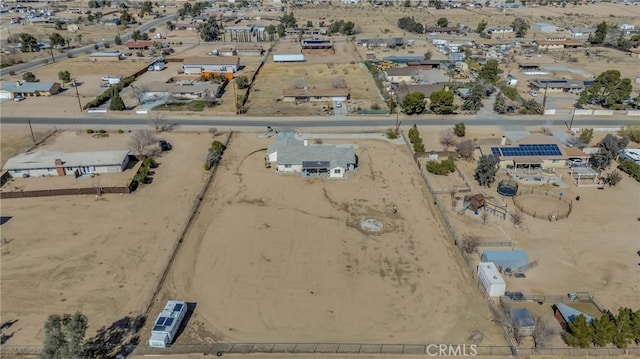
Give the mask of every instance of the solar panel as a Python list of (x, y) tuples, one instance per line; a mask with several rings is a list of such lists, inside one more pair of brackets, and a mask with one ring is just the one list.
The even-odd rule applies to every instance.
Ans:
[(156, 325), (153, 327), (153, 331), (162, 331), (164, 330), (164, 326), (162, 325)]
[(165, 326), (171, 326), (172, 322), (173, 324), (174, 318), (167, 318), (165, 322)]
[(516, 157), (519, 156), (561, 156), (562, 152), (556, 144), (525, 144), (514, 147), (492, 147), (491, 150), (493, 155), (500, 156)]
[(181, 311), (183, 307), (183, 304), (179, 303), (180, 304), (176, 304), (174, 308), (174, 311), (177, 312)]

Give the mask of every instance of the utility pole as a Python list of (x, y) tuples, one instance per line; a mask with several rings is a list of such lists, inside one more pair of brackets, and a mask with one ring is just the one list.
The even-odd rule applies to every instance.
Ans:
[(548, 86), (548, 81), (545, 86), (545, 88), (543, 100), (542, 106), (543, 114), (546, 109), (547, 92)]
[(397, 90), (396, 88), (395, 98), (396, 106), (396, 118), (395, 131), (398, 132), (400, 124), (399, 123), (399, 104)]
[(234, 94), (235, 102), (235, 106), (236, 116), (238, 113), (238, 98), (237, 94), (236, 85), (235, 81), (231, 80), (233, 84)]
[[(575, 116), (575, 114), (576, 108), (574, 107), (572, 112), (572, 116), (570, 122), (567, 127), (570, 132), (572, 132), (572, 127)], [(565, 123), (566, 125), (566, 122)]]
[(28, 123), (30, 131), (32, 138), (33, 143), (34, 145), (36, 144), (36, 140), (34, 134), (30, 120), (28, 120)]
[(81, 102), (79, 95), (78, 87), (77, 86), (76, 80), (75, 77), (72, 81), (73, 85), (75, 89), (77, 99), (80, 111), (81, 113), (83, 110)]

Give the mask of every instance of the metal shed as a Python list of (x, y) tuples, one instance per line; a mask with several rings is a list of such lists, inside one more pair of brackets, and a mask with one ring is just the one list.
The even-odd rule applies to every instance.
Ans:
[(535, 322), (528, 309), (524, 308), (513, 308), (509, 310), (511, 320), (513, 325), (517, 330), (519, 335), (524, 336), (529, 336), (533, 335), (535, 328)]
[(513, 271), (523, 267), (526, 267), (529, 261), (527, 253), (523, 251), (486, 251), (482, 253), (481, 260), (483, 262), (492, 262), (503, 271), (507, 271), (509, 270)]

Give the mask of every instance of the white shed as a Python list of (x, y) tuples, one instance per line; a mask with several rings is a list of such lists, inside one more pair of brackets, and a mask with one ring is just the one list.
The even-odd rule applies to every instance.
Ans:
[(478, 276), (481, 283), (484, 289), (488, 296), (492, 297), (496, 297), (503, 296), (506, 290), (506, 284), (503, 278), (497, 269), (494, 263), (490, 262), (481, 262), (478, 266)]
[(157, 317), (153, 327), (149, 341), (149, 346), (152, 347), (166, 348), (173, 342), (177, 333), (179, 327), (187, 312), (187, 302), (181, 301), (169, 300), (161, 313)]

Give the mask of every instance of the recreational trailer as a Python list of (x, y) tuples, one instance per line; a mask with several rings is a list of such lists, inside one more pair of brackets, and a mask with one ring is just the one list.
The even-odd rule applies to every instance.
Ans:
[(486, 293), (489, 297), (499, 297), (504, 295), (506, 288), (506, 284), (504, 280), (493, 262), (481, 262), (478, 266), (478, 276), (481, 283)]
[(166, 348), (174, 341), (178, 329), (187, 312), (187, 306), (186, 302), (182, 301), (169, 300), (163, 310), (158, 316), (154, 324), (149, 341), (149, 347)]

